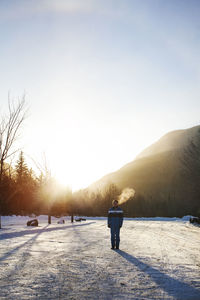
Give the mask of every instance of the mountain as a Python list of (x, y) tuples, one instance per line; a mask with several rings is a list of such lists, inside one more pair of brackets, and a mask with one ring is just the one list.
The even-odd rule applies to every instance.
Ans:
[[(200, 126), (187, 129), (169, 132), (152, 145), (147, 148), (138, 155), (135, 160), (127, 164), (120, 169), (105, 176), (90, 186), (90, 189), (102, 189), (110, 183), (113, 183), (122, 189), (127, 187), (135, 189), (136, 192), (135, 197), (145, 198), (146, 202), (150, 201), (158, 204), (163, 203), (167, 203), (170, 208), (175, 207), (178, 212), (183, 208), (182, 211), (190, 213), (190, 208), (195, 206), (197, 195), (193, 194), (195, 182), (192, 177), (188, 177), (183, 162), (183, 154), (185, 150), (190, 145), (191, 141), (196, 142), (200, 137)], [(174, 211), (168, 214), (175, 214), (175, 209)], [(168, 211), (172, 211), (168, 207)]]
[(159, 153), (167, 152), (167, 151), (183, 149), (183, 148), (187, 147), (191, 140), (196, 140), (198, 136), (198, 133), (200, 129), (200, 126), (196, 126), (191, 128), (183, 130), (178, 130), (170, 132), (166, 134), (162, 137), (155, 143), (152, 145), (148, 147), (137, 156), (136, 159), (149, 156), (158, 154)]

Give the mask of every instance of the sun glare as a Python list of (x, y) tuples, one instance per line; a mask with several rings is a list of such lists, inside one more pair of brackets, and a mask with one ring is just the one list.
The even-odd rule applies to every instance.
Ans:
[(73, 168), (68, 168), (68, 170), (63, 169), (65, 168), (59, 167), (61, 168), (56, 168), (55, 172), (53, 172), (53, 177), (57, 180), (59, 184), (65, 187), (69, 187), (73, 191), (77, 191), (77, 190), (85, 188), (91, 184), (94, 179), (92, 180), (89, 175), (91, 174), (84, 172), (84, 177), (83, 174), (80, 172), (79, 172)]

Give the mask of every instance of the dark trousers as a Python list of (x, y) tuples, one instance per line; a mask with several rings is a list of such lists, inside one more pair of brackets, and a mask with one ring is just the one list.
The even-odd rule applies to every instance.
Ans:
[(119, 248), (120, 238), (120, 227), (111, 227), (111, 244), (113, 248)]

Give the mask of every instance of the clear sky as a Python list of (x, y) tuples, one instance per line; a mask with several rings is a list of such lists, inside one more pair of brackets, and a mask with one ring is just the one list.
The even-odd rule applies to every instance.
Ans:
[(29, 108), (29, 115), (24, 125), (20, 142), (24, 152), (40, 162), (44, 152), (53, 175), (63, 183), (71, 186), (73, 190), (85, 187), (108, 173), (116, 170), (135, 158), (138, 153), (169, 131), (199, 125), (200, 113), (200, 0), (194, 0), (55, 0), (0, 0), (0, 102), (2, 111), (6, 107), (8, 91), (14, 100), (25, 93)]

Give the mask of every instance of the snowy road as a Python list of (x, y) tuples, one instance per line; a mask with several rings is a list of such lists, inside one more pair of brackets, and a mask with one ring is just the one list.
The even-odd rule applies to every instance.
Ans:
[(165, 221), (125, 220), (121, 233), (121, 250), (116, 251), (110, 250), (110, 241), (109, 230), (106, 226), (106, 220), (88, 219), (84, 222), (71, 224), (68, 219), (65, 224), (55, 224), (47, 225), (42, 218), (38, 228), (31, 228), (24, 226), (28, 218), (16, 217), (4, 217), (2, 222), (4, 226), (0, 233), (0, 299), (79, 299), (161, 299), (200, 299), (200, 227), (195, 227), (184, 221)]

